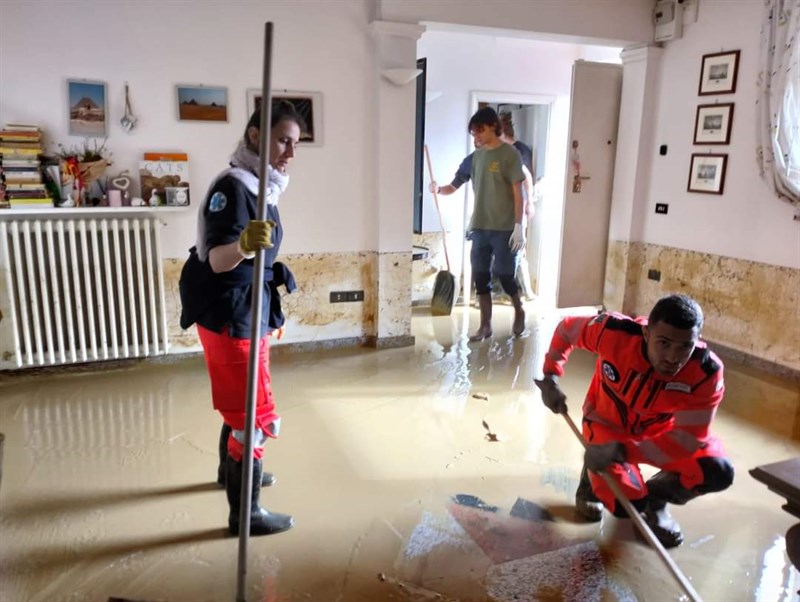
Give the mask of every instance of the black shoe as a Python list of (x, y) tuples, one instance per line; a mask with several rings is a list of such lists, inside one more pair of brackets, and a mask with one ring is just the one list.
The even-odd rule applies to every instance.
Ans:
[(666, 548), (673, 548), (682, 544), (684, 537), (680, 526), (676, 520), (672, 517), (667, 507), (666, 502), (653, 498), (649, 498), (647, 507), (643, 513), (643, 517), (653, 533), (662, 545)]
[(593, 492), (588, 474), (587, 468), (583, 466), (579, 483), (575, 496), (575, 503), (576, 511), (581, 517), (590, 522), (598, 522), (602, 519), (603, 505)]
[[(229, 425), (223, 423), (220, 435), (219, 446), (219, 461), (217, 482), (221, 487), (225, 488), (225, 464), (227, 456), (227, 449), (228, 439), (232, 430)], [(272, 473), (266, 472), (262, 472), (261, 486), (268, 487), (276, 484), (276, 478)]]
[[(253, 486), (251, 496), (250, 531), (251, 536), (276, 534), (289, 529), (295, 524), (292, 516), (267, 511), (259, 505), (262, 476), (262, 461), (253, 459)], [(234, 461), (231, 457), (226, 457), (226, 492), (229, 505), (229, 517), (228, 526), (230, 534), (235, 535), (239, 534), (239, 517), (241, 498), (242, 476), (243, 463)]]

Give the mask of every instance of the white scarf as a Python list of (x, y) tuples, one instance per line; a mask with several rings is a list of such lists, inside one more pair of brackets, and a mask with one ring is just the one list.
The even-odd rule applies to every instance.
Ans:
[[(253, 194), (259, 196), (259, 180), (257, 175), (260, 171), (261, 162), (259, 156), (245, 145), (241, 140), (231, 157), (232, 167), (222, 171), (211, 183), (209, 191), (215, 187), (218, 181), (227, 176), (233, 177), (239, 181)], [(280, 194), (287, 188), (289, 181), (289, 175), (278, 171), (267, 163), (268, 179), (266, 190), (266, 204), (277, 206)], [(205, 207), (211, 195), (207, 194), (198, 209), (198, 225), (196, 246), (198, 257), (202, 262), (206, 260), (208, 251), (205, 239)]]

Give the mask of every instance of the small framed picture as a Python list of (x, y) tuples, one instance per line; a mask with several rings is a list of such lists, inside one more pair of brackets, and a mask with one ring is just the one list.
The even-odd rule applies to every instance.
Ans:
[(728, 154), (692, 154), (691, 158), (690, 173), (687, 191), (691, 192), (713, 194), (723, 194)]
[(734, 103), (724, 103), (726, 104), (703, 105), (698, 105), (697, 110), (694, 137), (694, 144), (722, 145), (729, 145), (732, 126), (732, 120), (734, 107)]
[(701, 73), (698, 95), (710, 95), (734, 93), (736, 88), (740, 50), (703, 55)]
[[(309, 146), (322, 146), (322, 95), (318, 92), (298, 92), (281, 90), (272, 92), (273, 109), (280, 101), (288, 101), (293, 105), (304, 122), (304, 126), (301, 131), (300, 143)], [(262, 92), (261, 88), (252, 88), (247, 90), (247, 101), (248, 117), (261, 107)]]
[(177, 85), (178, 118), (182, 121), (228, 122), (228, 109), (227, 88), (201, 85)]
[(69, 113), (69, 126), (68, 131), (69, 135), (89, 137), (105, 137), (107, 133), (107, 98), (105, 82), (71, 79), (67, 80)]

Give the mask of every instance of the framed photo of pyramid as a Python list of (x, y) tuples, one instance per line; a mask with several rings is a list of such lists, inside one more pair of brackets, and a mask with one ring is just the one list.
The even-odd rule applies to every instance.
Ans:
[(107, 98), (105, 82), (69, 79), (67, 85), (69, 124), (69, 135), (89, 137), (107, 137)]

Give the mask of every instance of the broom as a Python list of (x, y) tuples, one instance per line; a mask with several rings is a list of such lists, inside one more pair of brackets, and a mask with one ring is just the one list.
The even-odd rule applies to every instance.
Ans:
[[(639, 513), (626, 496), (616, 481), (605, 472), (597, 473), (602, 477), (645, 540), (649, 544), (684, 591), (690, 602), (701, 602), (701, 598), (688, 579), (668, 553)], [(568, 413), (562, 413), (561, 415), (585, 450), (587, 446), (582, 434)], [(541, 381), (535, 380), (536, 387), (542, 389)]]
[[(451, 314), (455, 302), (456, 284), (454, 275), (451, 273), (449, 257), (447, 246), (446, 233), (438, 201), (438, 195), (434, 190), (433, 195), (434, 201), (442, 233), (445, 258), (447, 270), (443, 270), (439, 271), (435, 280), (431, 305), (431, 313), (435, 316), (442, 316)], [(428, 169), (431, 181), (435, 181), (433, 174), (430, 157), (427, 145), (424, 148)]]

